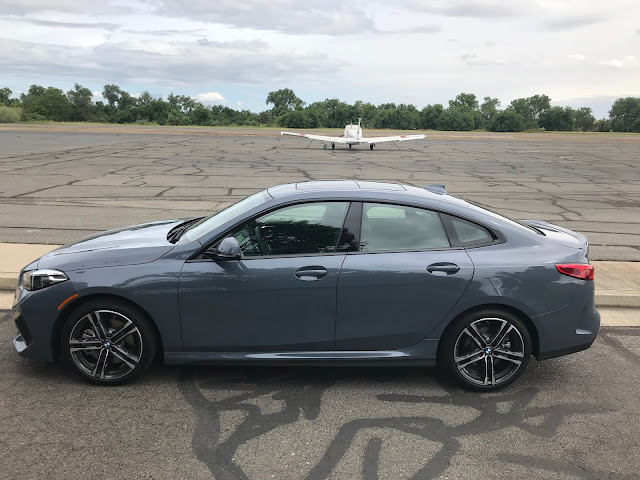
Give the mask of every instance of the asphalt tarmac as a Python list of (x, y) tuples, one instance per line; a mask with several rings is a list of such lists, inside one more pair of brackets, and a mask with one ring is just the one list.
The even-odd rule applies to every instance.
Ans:
[(347, 178), (406, 183), (419, 186), (431, 183), (444, 183), (450, 193), (516, 219), (543, 219), (588, 234), (592, 260), (640, 260), (640, 135), (589, 134), (547, 134), (429, 133), (424, 141), (379, 145), (372, 151), (364, 147), (325, 149), (316, 142), (306, 149), (307, 141), (279, 136), (276, 130), (138, 129), (131, 127), (101, 127), (46, 127), (0, 128), (0, 242), (64, 244), (100, 230), (161, 219), (208, 214), (266, 187), (287, 182)]
[[(120, 387), (98, 387), (85, 383), (63, 364), (41, 365), (18, 357), (11, 343), (16, 328), (0, 310), (0, 479), (86, 478), (175, 479), (489, 479), (639, 479), (640, 460), (640, 328), (604, 327), (591, 349), (570, 356), (531, 364), (515, 385), (492, 395), (463, 391), (441, 379), (435, 369), (411, 368), (155, 367), (138, 382)], [(259, 189), (284, 182), (334, 178), (354, 178), (415, 184), (445, 183), (450, 192), (516, 218), (541, 218), (587, 233), (593, 259), (640, 260), (640, 177), (638, 173), (640, 137), (620, 135), (536, 135), (430, 134), (424, 142), (382, 146), (371, 151), (360, 148), (330, 150), (277, 136), (277, 132), (173, 129), (98, 128), (77, 132), (57, 126), (40, 129), (0, 130), (0, 242), (65, 243), (99, 230), (165, 218), (185, 217), (217, 210)]]
[(40, 365), (17, 356), (9, 340), (15, 328), (6, 316), (0, 320), (0, 479), (83, 479), (87, 478), (168, 479), (433, 479), (515, 479), (637, 479), (640, 468), (640, 329), (605, 328), (590, 350), (563, 358), (531, 363), (525, 375), (514, 385), (493, 395), (462, 391), (440, 380), (434, 369), (392, 368), (156, 367), (136, 383), (121, 387), (98, 387), (86, 384), (62, 364)]

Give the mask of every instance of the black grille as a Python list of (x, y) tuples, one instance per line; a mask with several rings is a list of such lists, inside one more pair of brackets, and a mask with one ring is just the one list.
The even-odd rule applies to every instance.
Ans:
[(32, 343), (32, 338), (29, 330), (26, 323), (21, 315), (19, 317), (15, 319), (15, 323), (26, 344), (28, 345)]

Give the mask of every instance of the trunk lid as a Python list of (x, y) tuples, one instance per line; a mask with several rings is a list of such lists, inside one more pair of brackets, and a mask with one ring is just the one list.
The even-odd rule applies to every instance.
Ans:
[(585, 235), (545, 221), (537, 220), (524, 220), (523, 223), (539, 230), (549, 238), (567, 247), (584, 250), (588, 256), (588, 241)]

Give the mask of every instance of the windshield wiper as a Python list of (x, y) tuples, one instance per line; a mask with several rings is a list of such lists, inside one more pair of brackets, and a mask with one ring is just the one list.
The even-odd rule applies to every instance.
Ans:
[(167, 240), (171, 243), (176, 243), (188, 228), (194, 223), (200, 220), (205, 217), (198, 217), (186, 221), (178, 225), (170, 230), (167, 235)]

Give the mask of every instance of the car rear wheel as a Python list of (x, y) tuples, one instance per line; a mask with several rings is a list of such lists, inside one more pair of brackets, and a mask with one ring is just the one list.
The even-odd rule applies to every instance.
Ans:
[(446, 332), (440, 345), (438, 361), (447, 373), (460, 384), (469, 389), (488, 391), (500, 389), (514, 382), (524, 371), (529, 361), (532, 348), (531, 338), (527, 328), (520, 318), (507, 312), (492, 310), (485, 310), (468, 315), (456, 321)]
[(120, 384), (131, 380), (146, 370), (153, 360), (156, 348), (154, 331), (144, 314), (127, 304), (118, 302), (89, 302), (72, 313), (66, 321), (61, 335), (62, 349), (65, 357), (77, 372), (84, 378), (92, 382), (102, 384)]

